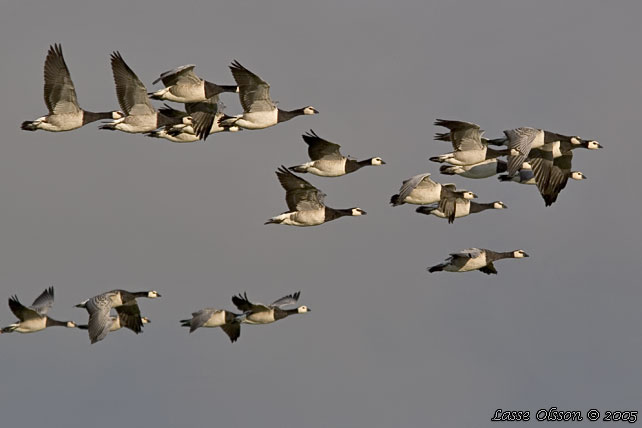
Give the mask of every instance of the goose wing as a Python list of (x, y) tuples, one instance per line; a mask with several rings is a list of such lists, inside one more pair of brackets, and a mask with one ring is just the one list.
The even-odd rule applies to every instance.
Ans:
[(301, 136), (308, 145), (308, 152), (310, 159), (314, 161), (322, 159), (333, 160), (340, 160), (345, 157), (340, 152), (340, 145), (333, 143), (321, 138), (312, 130)]
[(49, 49), (44, 66), (44, 100), (50, 114), (76, 113), (80, 111), (74, 85), (71, 79), (69, 71), (63, 56), (62, 49), (60, 44), (53, 44)]
[(237, 84), (239, 89), (239, 94), (240, 102), (245, 112), (271, 111), (276, 108), (275, 103), (271, 100), (269, 92), (270, 88), (269, 84), (240, 64), (238, 61), (234, 60), (231, 64), (230, 69)]
[(315, 210), (320, 209), (324, 206), (323, 202), (326, 195), (318, 189), (305, 180), (295, 175), (282, 165), (276, 173), (280, 183), (286, 191), (286, 202), (290, 211), (294, 211)]
[(216, 314), (223, 311), (211, 308), (206, 308), (193, 313), (192, 314), (192, 318), (190, 321), (190, 333), (201, 327), (206, 324), (211, 317)]
[(455, 253), (451, 253), (449, 254), (453, 259), (462, 258), (468, 258), (470, 259), (479, 257), (482, 254), (483, 250), (478, 248), (469, 248)]
[(399, 201), (403, 201), (415, 188), (420, 187), (426, 187), (431, 186), (435, 184), (430, 178), (431, 173), (425, 173), (423, 174), (416, 175), (407, 180), (403, 181), (402, 185), (399, 191)]
[(10, 297), (8, 301), (10, 309), (15, 316), (21, 321), (25, 321), (25, 320), (41, 318), (41, 315), (35, 310), (31, 308), (27, 307), (20, 303), (19, 299), (15, 295)]
[(543, 150), (537, 150), (534, 157), (528, 161), (532, 166), (535, 177), (536, 184), (547, 206), (555, 202), (559, 194), (566, 186), (571, 173), (573, 155), (571, 151), (566, 152), (561, 157), (553, 158), (553, 151)]
[(270, 306), (274, 307), (278, 307), (280, 308), (284, 306), (296, 304), (300, 296), (300, 291), (294, 293), (293, 294), (287, 295), (271, 303)]
[(232, 343), (236, 341), (240, 335), (240, 330), (241, 326), (240, 322), (234, 321), (235, 322), (227, 323), (221, 326), (221, 329), (227, 334), (230, 339)]
[(161, 81), (167, 87), (179, 84), (191, 85), (200, 83), (202, 80), (193, 71), (196, 65), (192, 64), (184, 65), (165, 72), (160, 75), (160, 77), (153, 81), (153, 85)]
[(121, 108), (126, 115), (151, 115), (157, 113), (148, 98), (147, 91), (144, 85), (130, 67), (127, 65), (119, 52), (116, 51), (111, 54), (111, 65), (118, 101)]
[[(470, 122), (447, 120), (437, 119), (434, 124), (437, 126), (441, 126), (450, 129), (450, 140), (455, 150), (465, 151), (474, 150), (481, 150), (485, 147), (481, 140), (482, 131), (480, 129), (479, 125)], [(443, 135), (439, 134), (435, 137), (443, 140)]]
[(89, 313), (88, 330), (89, 337), (92, 344), (104, 339), (109, 332), (113, 321), (114, 321), (110, 315), (110, 311), (112, 306), (111, 297), (113, 293), (107, 292), (89, 299), (86, 303), (86, 308)]
[(541, 132), (540, 130), (528, 127), (523, 127), (510, 130), (505, 130), (504, 133), (508, 140), (507, 146), (518, 151), (520, 155), (508, 155), (508, 175), (512, 176), (520, 169), (522, 164), (526, 159), (531, 149), (533, 142)]
[(114, 308), (118, 314), (122, 326), (127, 328), (133, 331), (138, 334), (142, 331), (143, 323), (141, 317), (141, 313), (138, 305), (137, 305), (135, 301)]
[(50, 288), (44, 290), (43, 293), (34, 300), (31, 306), (33, 310), (42, 315), (46, 314), (53, 305), (54, 301), (54, 291), (53, 287), (48, 287)]
[(245, 313), (252, 312), (259, 312), (268, 311), (271, 309), (267, 306), (259, 303), (253, 303), (248, 300), (246, 292), (242, 295), (240, 294), (232, 297), (232, 301), (235, 306), (241, 311)]
[(192, 116), (192, 126), (196, 135), (200, 138), (204, 139), (208, 136), (213, 125), (220, 115), (218, 111), (222, 112), (223, 106), (219, 100), (219, 96), (216, 95), (203, 102), (191, 103), (186, 103), (186, 111)]

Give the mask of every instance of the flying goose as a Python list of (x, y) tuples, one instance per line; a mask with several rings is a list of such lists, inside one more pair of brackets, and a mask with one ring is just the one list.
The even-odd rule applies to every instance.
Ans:
[(220, 126), (217, 119), (224, 115), (223, 111), (224, 105), (218, 100), (218, 96), (215, 96), (205, 102), (189, 103), (185, 104), (186, 111), (184, 112), (174, 109), (167, 105), (159, 109), (159, 112), (166, 116), (171, 117), (190, 118), (182, 122), (192, 122), (192, 124), (180, 123), (166, 126), (162, 129), (146, 133), (147, 136), (157, 138), (163, 138), (173, 142), (181, 143), (198, 141), (210, 134), (221, 132), (235, 132), (241, 129), (236, 126)]
[(169, 117), (157, 112), (150, 102), (144, 85), (130, 67), (127, 65), (119, 52), (116, 51), (111, 54), (111, 65), (118, 101), (121, 108), (125, 114), (125, 116), (110, 123), (106, 123), (98, 128), (102, 129), (113, 130), (118, 130), (130, 133), (142, 133), (149, 132), (166, 125), (171, 125), (183, 122), (184, 118), (178, 117)]
[(73, 328), (77, 325), (72, 321), (60, 321), (50, 318), (47, 314), (54, 302), (54, 291), (53, 287), (49, 287), (35, 299), (30, 307), (23, 306), (15, 295), (9, 298), (9, 306), (14, 315), (18, 318), (19, 321), (1, 329), (0, 332), (5, 333), (17, 332), (22, 333), (31, 333), (39, 331), (51, 326), (63, 326), (69, 328)]
[(161, 100), (165, 100), (182, 103), (192, 103), (205, 101), (224, 92), (237, 92), (238, 88), (234, 85), (218, 85), (204, 80), (197, 76), (194, 72), (195, 65), (191, 64), (178, 67), (172, 70), (162, 73), (159, 78), (154, 81), (153, 84), (162, 81), (166, 88), (148, 94), (152, 99)]
[(310, 173), (320, 176), (332, 177), (341, 176), (355, 171), (365, 166), (374, 165), (382, 165), (386, 163), (379, 157), (375, 157), (359, 161), (343, 156), (340, 151), (341, 146), (321, 138), (312, 130), (302, 136), (303, 140), (308, 144), (308, 154), (312, 162), (309, 162), (288, 168), (292, 171), (302, 173)]
[(231, 126), (236, 125), (243, 128), (250, 129), (263, 129), (291, 119), (300, 115), (311, 115), (319, 113), (316, 109), (310, 106), (290, 111), (280, 110), (270, 97), (270, 85), (258, 76), (242, 66), (239, 62), (235, 60), (230, 67), (235, 80), (238, 86), (240, 102), (244, 110), (244, 114), (235, 117), (223, 116), (218, 122), (223, 126)]
[(295, 175), (283, 166), (275, 172), (282, 186), (286, 191), (286, 202), (290, 211), (283, 213), (268, 220), (265, 224), (281, 224), (295, 226), (316, 226), (336, 219), (345, 216), (359, 216), (368, 214), (360, 208), (336, 209), (325, 206), (324, 203), (325, 194), (305, 180)]
[(430, 158), (431, 161), (443, 163), (447, 162), (453, 165), (471, 165), (479, 163), (487, 159), (487, 143), (482, 142), (482, 137), (483, 132), (477, 124), (467, 122), (437, 119), (434, 123), (435, 126), (442, 126), (450, 129), (450, 140), (455, 151), (453, 152)]
[(192, 313), (192, 319), (185, 319), (180, 321), (182, 326), (190, 328), (190, 333), (201, 327), (213, 328), (220, 327), (228, 336), (232, 342), (236, 342), (240, 334), (241, 315), (230, 311), (211, 308), (206, 308)]
[[(507, 171), (507, 164), (505, 161), (495, 158), (491, 158), (475, 164), (462, 166), (446, 165), (442, 165), (440, 168), (440, 172), (445, 175), (457, 175), (468, 178), (475, 179), (480, 179), (489, 177)], [(492, 150), (489, 147), (488, 150)]]
[(556, 201), (559, 194), (566, 186), (569, 178), (576, 180), (582, 180), (587, 178), (581, 171), (572, 171), (572, 162), (573, 154), (570, 149), (561, 156), (555, 157), (555, 153), (559, 148), (559, 144), (546, 144), (542, 148), (531, 150), (528, 161), (532, 166), (534, 175), (535, 182), (545, 202), (545, 206), (550, 206)]
[(417, 207), (416, 212), (428, 215), (434, 215), (441, 218), (448, 218), (450, 224), (456, 218), (467, 216), (470, 214), (478, 213), (490, 209), (506, 209), (507, 207), (502, 201), (496, 201), (488, 203), (477, 203), (468, 199), (461, 198), (457, 198), (455, 202), (455, 209), (449, 217), (440, 209), (438, 204), (433, 204), (426, 206)]
[(140, 297), (153, 298), (162, 297), (156, 290), (149, 291), (131, 292), (119, 289), (115, 289), (98, 295), (82, 302), (75, 307), (85, 308), (89, 312), (88, 331), (89, 336), (92, 344), (104, 339), (111, 329), (114, 320), (110, 315), (111, 308), (126, 307), (117, 312), (121, 318), (125, 315), (127, 317), (126, 326), (137, 333), (141, 331), (143, 323), (139, 308), (136, 299)]
[(484, 273), (489, 274), (498, 274), (493, 263), (498, 260), (509, 258), (519, 258), (530, 257), (522, 250), (518, 250), (506, 252), (496, 252), (486, 249), (474, 248), (470, 248), (456, 253), (451, 253), (449, 258), (443, 263), (428, 268), (429, 272), (447, 271), (448, 272), (465, 272), (475, 270), (479, 270)]
[(56, 132), (73, 130), (100, 119), (118, 119), (124, 117), (120, 111), (102, 112), (97, 113), (83, 110), (78, 104), (75, 88), (63, 56), (61, 44), (55, 44), (50, 46), (44, 65), (44, 100), (50, 114), (31, 121), (24, 121), (20, 129), (31, 131), (42, 130)]
[(232, 301), (237, 308), (243, 312), (245, 316), (241, 322), (251, 324), (268, 324), (284, 318), (290, 315), (311, 312), (307, 306), (301, 306), (291, 309), (281, 309), (285, 306), (296, 304), (301, 292), (297, 292), (283, 297), (275, 301), (269, 305), (265, 305), (260, 303), (253, 303), (248, 300), (246, 292), (245, 294), (232, 297)]
[(407, 203), (419, 205), (424, 205), (440, 201), (443, 189), (448, 189), (452, 191), (456, 190), (455, 185), (451, 183), (445, 184), (441, 184), (434, 181), (430, 178), (431, 173), (422, 173), (414, 176), (406, 180), (404, 180), (398, 194), (393, 195), (390, 199), (390, 205), (395, 206)]

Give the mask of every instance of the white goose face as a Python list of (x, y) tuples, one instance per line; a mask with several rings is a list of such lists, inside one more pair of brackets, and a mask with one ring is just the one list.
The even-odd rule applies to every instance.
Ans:
[(151, 322), (147, 317), (143, 317), (142, 316), (141, 321), (143, 324), (147, 324)]
[(587, 149), (592, 150), (596, 150), (603, 147), (596, 141), (592, 140), (587, 143)]
[(380, 157), (376, 157), (371, 159), (371, 164), (374, 165), (383, 165), (386, 163)]
[(463, 198), (468, 200), (477, 198), (477, 195), (472, 192), (468, 191), (467, 191), (463, 193)]
[(310, 309), (306, 306), (301, 306), (297, 308), (297, 312), (300, 314), (302, 313), (306, 313), (310, 311)]
[(496, 209), (506, 209), (507, 207), (503, 202), (499, 201), (495, 201), (493, 204), (493, 208)]
[(529, 257), (528, 253), (527, 255), (523, 250), (517, 250), (513, 252), (514, 259), (515, 258), (522, 258)]
[(158, 291), (153, 290), (151, 291), (149, 291), (147, 297), (150, 298), (157, 298), (162, 296), (157, 292)]
[(582, 180), (587, 178), (582, 172), (578, 171), (573, 171), (570, 176), (572, 179), (577, 180)]
[(306, 115), (311, 115), (320, 113), (317, 110), (311, 106), (309, 106), (303, 109), (303, 113)]
[(115, 119), (120, 119), (124, 117), (124, 114), (122, 112), (118, 111), (112, 111), (112, 119), (117, 120)]
[(360, 216), (368, 214), (363, 210), (359, 208), (353, 208), (352, 211), (352, 216)]
[(75, 328), (77, 327), (76, 323), (72, 321), (68, 321), (66, 324), (66, 327), (69, 328)]

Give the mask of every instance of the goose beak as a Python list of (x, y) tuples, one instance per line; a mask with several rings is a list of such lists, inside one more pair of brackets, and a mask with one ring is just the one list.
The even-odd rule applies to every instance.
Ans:
[(386, 162), (382, 160), (381, 163), (383, 165), (387, 164), (386, 163)]
[(525, 252), (523, 253), (524, 257), (531, 257), (526, 253)]

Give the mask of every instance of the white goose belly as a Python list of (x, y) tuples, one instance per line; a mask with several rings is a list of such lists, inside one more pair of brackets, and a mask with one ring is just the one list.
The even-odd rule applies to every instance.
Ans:
[(447, 266), (445, 270), (453, 272), (465, 272), (479, 269), (487, 265), (486, 258), (486, 254), (482, 254), (476, 258), (462, 259), (466, 260), (463, 264), (459, 263), (452, 263)]
[(245, 318), (244, 322), (250, 324), (266, 324), (271, 323), (275, 321), (274, 316), (274, 310), (264, 311), (252, 313)]
[(218, 327), (222, 326), (226, 324), (225, 316), (225, 312), (223, 311), (219, 311), (215, 313), (214, 313), (204, 325), (204, 327)]
[(235, 121), (235, 125), (248, 129), (262, 129), (276, 125), (278, 122), (278, 108), (271, 111), (245, 112), (240, 118)]
[(403, 202), (412, 204), (423, 205), (432, 203), (440, 201), (441, 195), (441, 186), (437, 185), (429, 188), (417, 188), (413, 189)]

